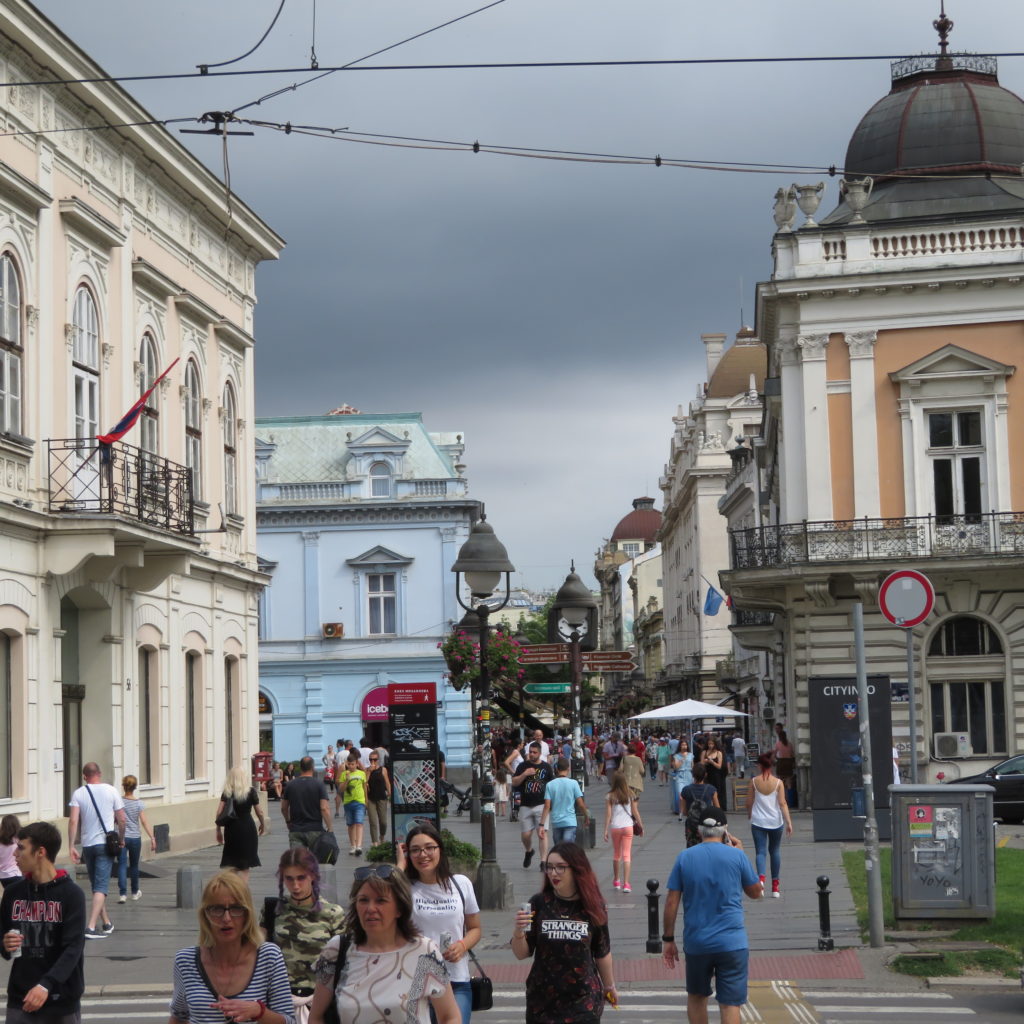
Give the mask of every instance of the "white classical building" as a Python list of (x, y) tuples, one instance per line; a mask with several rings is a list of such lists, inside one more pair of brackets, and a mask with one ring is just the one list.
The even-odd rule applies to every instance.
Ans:
[[(254, 515), (252, 334), (255, 266), (277, 256), (284, 242), (214, 177), (120, 87), (102, 80), (104, 72), (28, 3), (12, 0), (0, 6), (0, 106), (6, 131), (0, 143), (0, 790), (0, 812), (60, 821), (84, 761), (97, 761), (109, 781), (135, 773), (152, 822), (169, 825), (171, 845), (181, 848), (207, 835), (227, 767), (248, 757), (257, 739), (256, 666), (258, 597), (264, 578), (257, 570)], [(124, 440), (102, 449), (95, 438), (113, 427), (160, 373), (177, 359)], [(88, 82), (54, 87), (17, 84), (55, 78)]]

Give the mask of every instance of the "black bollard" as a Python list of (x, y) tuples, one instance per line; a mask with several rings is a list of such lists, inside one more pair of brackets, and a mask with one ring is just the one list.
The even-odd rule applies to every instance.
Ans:
[(660, 923), (659, 898), (657, 891), (660, 883), (654, 879), (649, 879), (646, 884), (648, 891), (647, 899), (648, 933), (646, 944), (646, 952), (650, 954), (662, 954), (662, 947)]
[(819, 908), (819, 923), (820, 933), (818, 941), (818, 951), (834, 951), (834, 944), (830, 931), (830, 912), (829, 901), (830, 891), (828, 887), (830, 880), (828, 876), (823, 875), (817, 877)]

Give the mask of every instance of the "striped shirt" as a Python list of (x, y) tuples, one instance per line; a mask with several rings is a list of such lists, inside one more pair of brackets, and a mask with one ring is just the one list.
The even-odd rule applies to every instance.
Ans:
[[(169, 1012), (173, 1018), (193, 1024), (224, 1024), (224, 1014), (210, 1005), (218, 997), (201, 964), (199, 946), (179, 950), (175, 956), (173, 976), (174, 986)], [(282, 1015), (288, 1024), (295, 1024), (294, 1012), (286, 966), (280, 949), (274, 943), (262, 943), (259, 948), (252, 975), (241, 992), (228, 994), (230, 998), (265, 1001), (269, 1010)]]

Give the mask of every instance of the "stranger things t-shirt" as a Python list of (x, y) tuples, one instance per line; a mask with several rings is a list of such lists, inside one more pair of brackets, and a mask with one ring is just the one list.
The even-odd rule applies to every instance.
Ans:
[(594, 925), (583, 912), (579, 899), (565, 901), (550, 891), (534, 895), (530, 901), (534, 915), (530, 930), (525, 934), (534, 963), (526, 982), (527, 1024), (582, 1024), (599, 1020), (602, 1011), (604, 990), (595, 961), (611, 952), (608, 925)]

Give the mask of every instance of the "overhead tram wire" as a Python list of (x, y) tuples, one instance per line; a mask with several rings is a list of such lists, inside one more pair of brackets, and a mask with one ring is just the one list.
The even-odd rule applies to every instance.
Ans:
[(207, 75), (209, 68), (224, 67), (239, 62), (254, 53), (265, 41), (276, 24), (285, 6), (286, 0), (281, 0), (278, 8), (270, 24), (264, 33), (255, 45), (243, 54), (233, 59), (216, 63), (210, 63), (195, 65), (199, 70), (201, 75)]
[[(506, 0), (493, 0), (493, 2), (399, 41), (377, 50), (340, 67), (327, 70), (308, 79), (274, 91), (254, 100), (235, 108), (232, 113), (236, 114), (240, 111), (245, 110), (286, 93), (291, 92), (329, 76), (339, 70), (347, 70), (362, 62), (401, 46), (506, 2)], [(313, 59), (315, 68), (315, 46)], [(315, 0), (314, 1), (314, 18), (315, 16)]]
[[(905, 54), (841, 55), (785, 57), (693, 58), (590, 61), (494, 62), (445, 64), (370, 65), (350, 64), (323, 69), (323, 74), (339, 71), (356, 72), (381, 71), (549, 69), (574, 68), (741, 65), (801, 63), (838, 63), (892, 61), (907, 58)], [(170, 81), (200, 78), (235, 77), (301, 73), (309, 69), (304, 67), (214, 71), (203, 75), (200, 71), (135, 75), (101, 75), (74, 79), (54, 78), (8, 82), (4, 83), (7, 88), (152, 81)], [(1024, 57), (1024, 51), (989, 52), (976, 55), (1003, 59)]]

